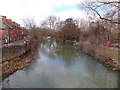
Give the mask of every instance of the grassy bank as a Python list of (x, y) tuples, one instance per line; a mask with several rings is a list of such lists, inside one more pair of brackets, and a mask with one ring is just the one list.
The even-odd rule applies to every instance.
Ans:
[(99, 53), (105, 54), (104, 55), (112, 58), (118, 61), (118, 50), (112, 50), (108, 48), (97, 47), (95, 48), (98, 52), (99, 50)]
[(80, 49), (85, 53), (90, 55), (100, 62), (109, 67), (113, 70), (115, 70), (119, 71), (120, 69), (120, 63), (118, 61), (118, 51), (116, 50), (111, 50), (107, 48), (97, 47), (92, 45), (85, 42), (80, 42), (76, 44), (77, 48)]

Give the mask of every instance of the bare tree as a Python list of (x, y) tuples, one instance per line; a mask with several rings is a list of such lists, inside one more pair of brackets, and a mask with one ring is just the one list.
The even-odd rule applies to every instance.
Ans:
[(36, 40), (40, 41), (38, 40), (41, 40), (41, 36), (42, 37), (44, 32), (43, 31), (40, 27), (37, 26), (34, 19), (32, 18), (28, 19), (30, 18), (27, 18), (23, 20), (24, 28), (25, 26), (26, 30), (28, 30), (29, 33), (28, 38), (29, 39), (32, 41)]
[[(82, 6), (82, 10), (83, 8), (87, 9), (90, 13), (92, 12), (98, 15), (100, 19), (108, 21), (112, 23), (120, 24), (119, 19), (120, 19), (119, 16), (120, 8), (120, 4), (119, 6), (120, 2), (117, 0), (113, 0), (115, 1), (111, 0), (112, 1), (107, 0), (106, 1), (104, 0), (100, 0), (99, 2), (99, 0), (95, 2), (87, 2), (81, 3), (83, 4), (79, 6)], [(102, 12), (103, 11), (105, 12)]]
[(32, 18), (25, 18), (27, 19), (23, 19), (23, 24), (26, 29), (32, 29), (36, 27), (36, 23), (34, 19)]
[(48, 28), (52, 30), (56, 30), (60, 20), (60, 18), (55, 16), (51, 16), (47, 17), (43, 22), (42, 20), (41, 27), (44, 28)]

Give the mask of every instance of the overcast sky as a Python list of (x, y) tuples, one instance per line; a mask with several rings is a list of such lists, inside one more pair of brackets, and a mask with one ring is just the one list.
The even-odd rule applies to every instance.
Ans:
[(86, 13), (83, 11), (79, 10), (78, 4), (84, 1), (82, 0), (1, 0), (0, 3), (0, 15), (2, 15), (7, 16), (8, 20), (9, 18), (11, 19), (18, 23), (22, 24), (22, 20), (26, 18), (26, 17), (29, 18), (34, 18), (37, 23), (43, 20), (48, 16), (53, 15), (60, 17), (61, 19), (65, 19), (70, 17), (79, 18), (84, 18), (86, 17)]

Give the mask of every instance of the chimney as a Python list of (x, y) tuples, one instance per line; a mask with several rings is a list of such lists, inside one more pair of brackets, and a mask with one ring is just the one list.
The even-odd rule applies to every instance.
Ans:
[(16, 24), (14, 21), (12, 23)]
[(6, 20), (6, 16), (2, 16), (3, 20)]
[(13, 21), (11, 19), (7, 19), (11, 22)]
[(16, 22), (14, 23), (17, 25), (18, 25)]

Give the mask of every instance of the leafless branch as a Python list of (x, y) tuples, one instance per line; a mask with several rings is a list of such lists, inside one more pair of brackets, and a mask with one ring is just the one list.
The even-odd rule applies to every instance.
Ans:
[(120, 2), (118, 1), (111, 1), (107, 2), (103, 1), (105, 2), (98, 2), (100, 3), (109, 4), (113, 3), (120, 4)]
[[(118, 21), (114, 21), (110, 19), (102, 17), (100, 13), (96, 10), (99, 6), (100, 7), (105, 4), (118, 3), (120, 3), (120, 2), (101, 2), (99, 3), (104, 3), (95, 7), (91, 6), (93, 5), (87, 4), (83, 4), (84, 6), (90, 10), (94, 11), (99, 17), (100, 19), (108, 21), (112, 23), (120, 24), (119, 19)], [(111, 13), (109, 17), (113, 17), (116, 13), (120, 11), (119, 7), (118, 9), (117, 7), (116, 10), (115, 10)]]

